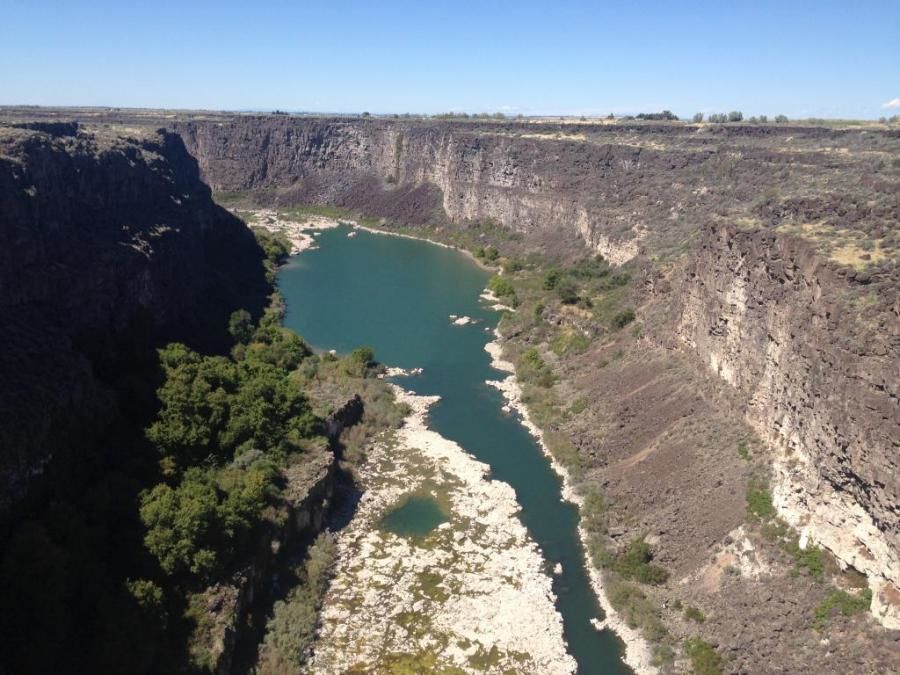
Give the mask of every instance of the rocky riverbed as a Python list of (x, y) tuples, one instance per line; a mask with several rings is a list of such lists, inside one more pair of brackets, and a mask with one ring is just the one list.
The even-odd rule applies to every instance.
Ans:
[[(351, 670), (385, 672), (397, 667), (416, 672), (462, 669), (467, 672), (564, 674), (576, 672), (576, 662), (566, 651), (561, 618), (555, 608), (551, 577), (537, 547), (518, 518), (519, 507), (512, 487), (488, 477), (489, 466), (476, 460), (460, 446), (426, 427), (427, 411), (439, 398), (415, 395), (395, 386), (396, 397), (412, 411), (401, 430), (370, 448), (361, 475), (365, 490), (353, 521), (339, 534), (337, 571), (325, 599), (311, 672), (340, 674)], [(438, 503), (447, 521), (423, 536), (399, 536), (382, 528), (382, 519), (410, 496), (427, 497)]]
[[(307, 215), (295, 218), (289, 218), (284, 213), (271, 209), (257, 209), (255, 210), (237, 210), (236, 213), (241, 217), (252, 227), (257, 227), (272, 232), (283, 234), (291, 244), (290, 254), (294, 255), (316, 247), (314, 235), (323, 230), (339, 226), (343, 222), (329, 217), (314, 215)], [(351, 232), (348, 236), (356, 234)]]

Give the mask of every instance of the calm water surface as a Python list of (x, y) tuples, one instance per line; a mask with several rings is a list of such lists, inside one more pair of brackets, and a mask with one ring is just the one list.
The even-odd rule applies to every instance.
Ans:
[[(502, 413), (502, 395), (484, 382), (506, 376), (490, 366), (490, 358), (484, 348), (499, 317), (478, 299), (490, 275), (458, 252), (419, 241), (358, 231), (352, 238), (348, 226), (327, 230), (318, 236), (319, 247), (295, 257), (280, 271), (279, 286), (287, 301), (286, 324), (315, 347), (345, 353), (362, 344), (373, 347), (378, 360), (390, 366), (425, 369), (421, 375), (400, 380), (400, 384), (416, 393), (441, 396), (441, 401), (430, 409), (429, 426), (491, 466), (493, 477), (508, 483), (516, 490), (523, 521), (551, 567), (561, 562), (563, 573), (553, 579), (570, 653), (576, 658), (581, 674), (630, 673), (620, 659), (622, 644), (612, 633), (595, 631), (589, 619), (604, 616), (589, 586), (576, 529), (577, 509), (561, 499), (561, 482), (536, 443), (515, 417)], [(475, 325), (452, 326), (450, 314), (473, 317)], [(413, 516), (422, 516), (417, 505)]]
[(381, 524), (382, 528), (400, 536), (419, 537), (426, 535), (447, 520), (447, 516), (442, 512), (437, 502), (429, 496), (419, 496), (413, 495), (404, 500), (401, 505), (387, 513)]

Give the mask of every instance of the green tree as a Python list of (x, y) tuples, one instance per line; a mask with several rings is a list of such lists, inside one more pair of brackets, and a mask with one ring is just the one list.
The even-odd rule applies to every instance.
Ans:
[(158, 560), (163, 570), (168, 574), (188, 572), (202, 576), (210, 574), (218, 564), (216, 541), (218, 497), (214, 486), (198, 468), (188, 472), (182, 484), (176, 490), (165, 484), (159, 484), (141, 498), (140, 517), (147, 529), (145, 543), (148, 549)]
[(235, 340), (240, 343), (248, 343), (253, 336), (254, 328), (252, 318), (249, 312), (243, 309), (238, 309), (230, 315), (228, 328), (229, 332)]
[(693, 115), (692, 121), (695, 123), (700, 123), (703, 121), (704, 117), (703, 113), (698, 112)]
[(162, 406), (157, 419), (147, 430), (147, 437), (162, 453), (182, 465), (195, 463), (220, 452), (219, 436), (228, 421), (231, 399), (239, 385), (236, 364), (223, 357), (203, 357), (175, 342), (160, 351), (160, 359), (166, 373), (166, 381), (157, 393)]
[(739, 122), (743, 120), (743, 114), (739, 111), (733, 111), (728, 113), (728, 122)]

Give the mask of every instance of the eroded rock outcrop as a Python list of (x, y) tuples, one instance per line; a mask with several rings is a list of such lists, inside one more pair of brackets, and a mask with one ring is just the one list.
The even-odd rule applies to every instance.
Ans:
[(740, 394), (739, 411), (774, 452), (774, 499), (780, 514), (801, 532), (801, 541), (810, 540), (830, 550), (839, 560), (866, 574), (873, 592), (873, 614), (887, 627), (900, 628), (900, 384), (900, 321), (896, 307), (882, 306), (876, 293), (848, 279), (848, 273), (823, 263), (808, 244), (770, 232), (744, 232), (727, 226), (709, 230), (678, 291), (682, 305), (677, 335), (717, 375)]

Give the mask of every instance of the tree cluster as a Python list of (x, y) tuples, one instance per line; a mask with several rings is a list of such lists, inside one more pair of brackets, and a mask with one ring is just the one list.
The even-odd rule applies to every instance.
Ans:
[(668, 110), (657, 113), (641, 113), (636, 116), (636, 119), (658, 121), (678, 121), (678, 117)]

